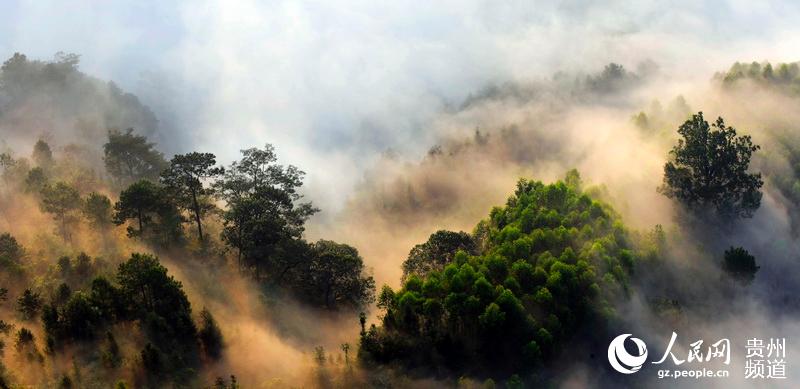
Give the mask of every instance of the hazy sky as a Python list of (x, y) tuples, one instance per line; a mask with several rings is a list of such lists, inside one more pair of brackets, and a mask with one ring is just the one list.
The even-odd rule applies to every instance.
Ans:
[(324, 207), (335, 207), (371, 159), (388, 148), (413, 154), (429, 148), (434, 136), (425, 127), (446, 103), (455, 103), (487, 83), (548, 77), (557, 71), (595, 71), (612, 60), (633, 67), (644, 58), (656, 61), (665, 71), (709, 79), (712, 70), (724, 68), (735, 60), (797, 60), (800, 47), (800, 5), (796, 2), (707, 1), (646, 2), (534, 1), (484, 1), (398, 2), (352, 1), (326, 2), (276, 1), (172, 2), (48, 1), (0, 1), (0, 56), (6, 58), (18, 50), (34, 58), (50, 59), (57, 50), (82, 54), (82, 71), (106, 79), (112, 79), (152, 107), (162, 121), (161, 143), (166, 151), (206, 150), (215, 152), (225, 161), (236, 156), (239, 149), (269, 142), (276, 145), (281, 159), (307, 170), (310, 189), (330, 193), (332, 197), (314, 199)]

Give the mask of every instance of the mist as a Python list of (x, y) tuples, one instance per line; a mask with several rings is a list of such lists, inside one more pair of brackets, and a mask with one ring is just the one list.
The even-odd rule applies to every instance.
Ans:
[[(240, 150), (272, 143), (281, 161), (307, 172), (302, 194), (322, 210), (306, 224), (305, 238), (343, 241), (357, 248), (377, 285), (401, 286), (402, 264), (412, 247), (440, 229), (471, 232), (493, 207), (503, 205), (521, 176), (552, 183), (575, 167), (592, 193), (611, 204), (633, 234), (644, 235), (663, 225), (668, 245), (658, 263), (642, 265), (629, 300), (617, 302), (622, 328), (644, 337), (656, 354), (675, 330), (683, 341), (729, 337), (741, 356), (744, 337), (787, 337), (790, 379), (778, 383), (790, 388), (798, 384), (791, 360), (800, 347), (791, 340), (800, 330), (797, 205), (783, 194), (770, 177), (791, 173), (791, 161), (774, 149), (800, 129), (797, 97), (745, 81), (726, 89), (717, 73), (727, 71), (733, 63), (797, 61), (800, 6), (775, 1), (756, 5), (739, 2), (615, 3), (600, 5), (576, 0), (556, 5), (539, 2), (463, 2), (409, 7), (353, 1), (329, 4), (244, 2), (144, 3), (129, 6), (19, 2), (0, 5), (0, 58), (24, 52), (30, 60), (50, 61), (56, 52), (80, 54), (80, 77), (68, 80), (62, 96), (46, 89), (27, 91), (20, 105), (0, 111), (0, 152), (11, 151), (16, 158), (28, 158), (36, 140), (47, 140), (60, 162), (81, 167), (101, 182), (105, 177), (101, 147), (109, 128), (132, 128), (151, 139), (167, 157), (195, 150), (215, 153), (221, 165), (239, 158)], [(32, 197), (4, 187), (0, 192), (0, 232), (11, 232), (45, 269), (59, 256), (85, 252), (117, 264), (132, 252), (155, 252), (184, 288), (196, 314), (206, 306), (220, 323), (227, 351), (222, 360), (202, 366), (201, 382), (235, 374), (244, 387), (322, 386), (314, 356), (316, 345), (339, 358), (342, 343), (358, 344), (358, 314), (333, 313), (309, 307), (288, 296), (272, 293), (221, 262), (187, 262), (206, 253), (159, 250), (126, 237), (121, 227), (109, 239), (81, 226), (68, 246), (52, 235), (54, 226)], [(685, 217), (675, 203), (657, 192), (678, 125), (700, 110), (710, 122), (718, 116), (763, 147), (754, 155), (753, 169), (765, 173), (762, 204), (754, 217), (721, 230), (684, 230)], [(672, 386), (650, 375), (640, 381), (623, 381), (604, 366), (605, 338), (594, 351), (561, 354), (554, 369), (557, 386), (575, 388), (619, 385)], [(744, 291), (729, 284), (719, 266), (725, 249), (741, 245), (756, 257), (760, 270)], [(359, 378), (374, 373), (398, 385), (452, 386), (453, 380), (403, 375), (392, 369), (356, 371)], [(654, 299), (678, 300), (681, 312), (674, 321), (651, 309)], [(724, 387), (746, 387), (741, 359), (732, 364), (731, 379), (711, 383)], [(7, 356), (19, 371), (13, 376), (34, 383), (38, 372)], [(66, 357), (49, 367), (48, 383), (75, 364)], [(132, 355), (142, 346), (142, 333), (120, 342)], [(116, 188), (87, 181), (87, 188), (118, 198)], [(347, 374), (339, 363), (328, 372), (341, 385)], [(367, 323), (380, 324), (382, 311), (371, 305)], [(681, 386), (709, 387), (708, 381), (680, 381)], [(210, 235), (219, 236), (222, 222), (209, 222)], [(623, 73), (610, 71), (609, 63), (621, 64)], [(120, 377), (136, 383), (137, 372)], [(642, 111), (649, 120), (644, 124), (635, 118)]]
[[(142, 2), (132, 5), (59, 4), (54, 2), (8, 3), (0, 13), (0, 55), (5, 58), (18, 51), (43, 60), (60, 51), (82, 54), (82, 71), (104, 79), (111, 79), (143, 100), (158, 115), (160, 132), (155, 139), (166, 153), (213, 148), (225, 162), (237, 157), (240, 148), (271, 142), (293, 163), (309, 171), (307, 190), (326, 212), (318, 217), (328, 217), (340, 209), (366, 169), (387, 149), (419, 157), (438, 136), (428, 126), (444, 107), (460, 104), (468, 95), (488, 85), (550, 78), (557, 71), (591, 73), (610, 62), (619, 62), (631, 69), (644, 60), (655, 60), (674, 84), (699, 81), (739, 60), (791, 61), (797, 49), (795, 21), (800, 12), (796, 5), (778, 2), (766, 2), (756, 7), (738, 2), (660, 4), (656, 2), (598, 4), (576, 1), (555, 5), (544, 2), (513, 2), (502, 6), (488, 2), (447, 3), (414, 7), (357, 2), (336, 2), (325, 5), (298, 2), (177, 3)], [(340, 172), (335, 179), (323, 173), (331, 169)]]

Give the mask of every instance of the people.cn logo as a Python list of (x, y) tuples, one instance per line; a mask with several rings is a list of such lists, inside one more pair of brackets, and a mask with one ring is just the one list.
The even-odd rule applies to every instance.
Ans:
[(624, 374), (632, 374), (640, 370), (640, 369), (647, 359), (648, 353), (646, 345), (641, 339), (633, 337), (629, 338), (637, 347), (638, 351), (638, 355), (632, 355), (625, 349), (625, 342), (632, 334), (623, 334), (616, 337), (610, 344), (608, 350), (608, 360), (612, 367), (617, 371)]

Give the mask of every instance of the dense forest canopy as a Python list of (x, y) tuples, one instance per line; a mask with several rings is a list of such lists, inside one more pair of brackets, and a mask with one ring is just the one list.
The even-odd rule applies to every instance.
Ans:
[(398, 360), (413, 366), (442, 366), (461, 371), (483, 374), (525, 372), (541, 367), (582, 326), (601, 328), (614, 311), (609, 301), (626, 295), (636, 256), (626, 231), (615, 212), (605, 203), (595, 200), (581, 189), (576, 173), (572, 172), (572, 186), (561, 181), (548, 185), (536, 181), (520, 180), (513, 196), (509, 198), (505, 207), (493, 208), (489, 218), (476, 226), (474, 238), (483, 244), (479, 253), (471, 253), (455, 245), (444, 268), (433, 269), (419, 276), (412, 274), (396, 292), (387, 287), (380, 294), (379, 305), (386, 311), (381, 328), (373, 327), (361, 337), (363, 357), (386, 362)]

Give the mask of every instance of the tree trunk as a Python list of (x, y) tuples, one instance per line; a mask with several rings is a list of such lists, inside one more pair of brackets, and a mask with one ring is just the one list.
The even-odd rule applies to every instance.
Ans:
[(198, 229), (198, 234), (200, 242), (204, 241), (200, 214), (200, 209), (197, 198), (196, 191), (192, 189), (192, 197), (195, 219)]
[(141, 208), (139, 208), (138, 210), (137, 208), (138, 217), (138, 221), (140, 237), (144, 236), (143, 235), (143, 213)]

